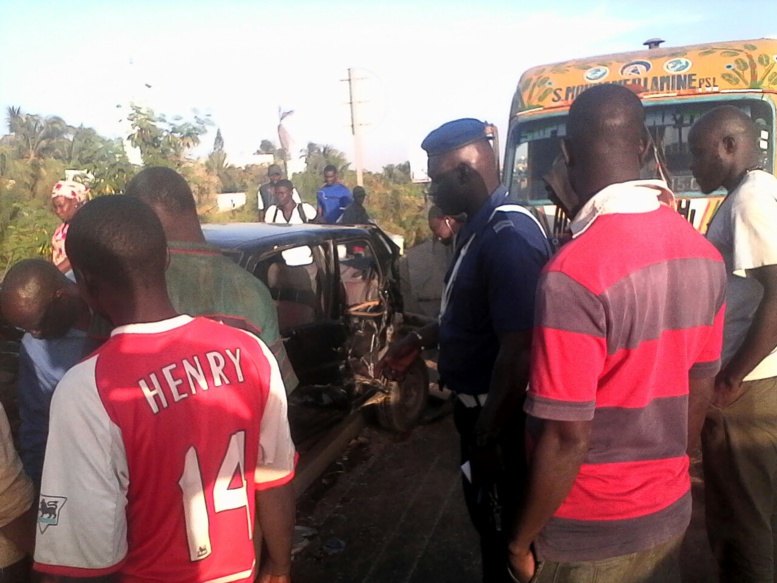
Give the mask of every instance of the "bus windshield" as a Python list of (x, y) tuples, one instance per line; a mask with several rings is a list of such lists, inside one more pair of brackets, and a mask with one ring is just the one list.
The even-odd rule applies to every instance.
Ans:
[[(760, 145), (762, 153), (762, 167), (769, 172), (773, 172), (774, 138), (771, 131), (774, 126), (774, 113), (768, 101), (757, 99), (735, 100), (702, 100), (677, 103), (645, 103), (647, 125), (668, 173), (670, 186), (677, 195), (688, 196), (702, 196), (689, 168), (691, 159), (687, 137), (691, 126), (703, 114), (717, 106), (724, 104), (734, 105), (747, 112), (760, 128)], [(549, 200), (543, 177), (549, 171), (554, 160), (560, 153), (560, 141), (566, 134), (566, 115), (549, 115), (530, 119), (516, 125), (509, 139), (508, 164), (512, 156), (511, 174), (508, 178), (511, 194), (522, 202), (532, 204), (549, 204)], [(643, 170), (643, 178), (658, 178), (654, 155), (650, 157)]]

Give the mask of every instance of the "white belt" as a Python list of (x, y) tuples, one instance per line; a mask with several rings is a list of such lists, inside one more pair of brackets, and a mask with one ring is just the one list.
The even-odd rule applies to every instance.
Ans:
[(462, 404), (467, 408), (471, 408), (480, 407), (484, 406), (487, 398), (487, 393), (477, 395), (473, 395), (458, 393), (457, 397)]

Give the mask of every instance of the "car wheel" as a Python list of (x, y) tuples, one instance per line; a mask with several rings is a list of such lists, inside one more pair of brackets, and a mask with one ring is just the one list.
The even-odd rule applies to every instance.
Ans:
[(402, 382), (386, 381), (386, 387), (389, 391), (376, 404), (376, 413), (379, 424), (385, 429), (396, 432), (403, 432), (408, 431), (417, 425), (426, 407), (429, 393), (429, 381), (427, 368), (425, 363), (420, 357), (408, 370)]

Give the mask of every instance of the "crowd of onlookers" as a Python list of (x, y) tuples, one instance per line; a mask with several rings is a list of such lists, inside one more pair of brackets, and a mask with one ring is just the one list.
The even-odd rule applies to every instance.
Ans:
[[(453, 120), (430, 133), (424, 141), (434, 206), (428, 215), (435, 238), (453, 247), (437, 321), (401, 337), (384, 355), (375, 374), (400, 381), (425, 348), (438, 347), (440, 382), (455, 393), (454, 420), (460, 439), (464, 499), (480, 539), (484, 582), (679, 582), (679, 555), (691, 508), (689, 454), (702, 447), (708, 534), (723, 581), (771, 581), (774, 574), (772, 519), (777, 484), (777, 178), (762, 169), (759, 129), (744, 111), (728, 105), (711, 110), (697, 120), (689, 135), (693, 173), (704, 194), (723, 188), (728, 193), (702, 236), (674, 209), (674, 195), (664, 181), (640, 178), (651, 147), (642, 102), (625, 86), (603, 84), (581, 93), (570, 109), (560, 155), (546, 177), (550, 196), (571, 220), (569, 240), (556, 251), (535, 216), (513, 201), (500, 179), (486, 124), (476, 119)], [(291, 485), (297, 458), (288, 423), (286, 394), (298, 384), (279, 333), (275, 306), (266, 286), (205, 241), (190, 186), (175, 170), (152, 166), (132, 178), (123, 195), (88, 200), (88, 189), (75, 181), (58, 182), (51, 202), (62, 223), (53, 238), (53, 260), (29, 259), (10, 267), (1, 285), (0, 306), (5, 320), (26, 332), (21, 345), (18, 387), (20, 414), (18, 457), (5, 413), (0, 412), (0, 583), (30, 580), (30, 554), (44, 581), (289, 582), (295, 505)], [(327, 166), (315, 207), (303, 202), (275, 164), (259, 191), (259, 219), (269, 223), (368, 223), (364, 189), (341, 185), (336, 167)]]
[(258, 194), (258, 220), (269, 223), (284, 224), (325, 223), (337, 223), (349, 225), (366, 224), (371, 221), (364, 204), (367, 194), (362, 186), (354, 187), (353, 192), (340, 182), (338, 169), (332, 165), (328, 165), (323, 169), (324, 184), (316, 193), (316, 207), (302, 201), (292, 182), (284, 178), (283, 172), (279, 165), (273, 164), (268, 169), (268, 182), (260, 186)]

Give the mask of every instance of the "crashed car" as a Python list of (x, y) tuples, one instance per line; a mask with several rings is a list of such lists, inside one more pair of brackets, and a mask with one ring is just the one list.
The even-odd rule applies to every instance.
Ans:
[(399, 249), (393, 241), (376, 226), (304, 225), (275, 225), (259, 223), (203, 225), (206, 240), (267, 285), (276, 306), (280, 331), (287, 353), (301, 384), (289, 395), (289, 417), (293, 439), (300, 445), (365, 407), (374, 412), (378, 423), (385, 428), (397, 432), (407, 431), (417, 423), (427, 402), (429, 383), (427, 368), (422, 359), (414, 363), (401, 383), (375, 377), (375, 366), (390, 343), (404, 332), (405, 323), (398, 269)]

